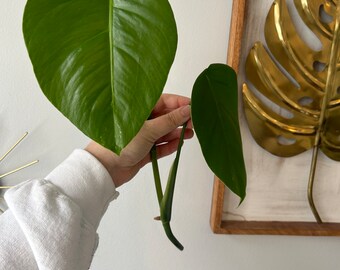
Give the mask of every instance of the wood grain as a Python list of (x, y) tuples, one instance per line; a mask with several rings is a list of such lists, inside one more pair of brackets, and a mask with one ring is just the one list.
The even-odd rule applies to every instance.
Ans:
[(318, 224), (314, 222), (264, 222), (250, 221), (246, 222), (238, 221), (222, 221), (220, 228), (218, 231), (219, 234), (230, 234), (271, 235), (289, 235), (312, 236), (340, 236), (340, 224), (336, 223), (328, 223)]
[(227, 60), (227, 64), (233, 68), (237, 72), (239, 69), (240, 60), (241, 56), (241, 48), (243, 32), (244, 27), (245, 23), (246, 0), (233, 0), (233, 7), (232, 16), (229, 35), (230, 36), (228, 49)]
[[(234, 0), (233, 2), (232, 15), (230, 27), (229, 37), (229, 42), (227, 58), (227, 64), (232, 67), (237, 72), (239, 68), (240, 58), (242, 38), (243, 29), (245, 21), (244, 19), (246, 7), (246, 0)], [(210, 222), (212, 230), (216, 233), (220, 233), (221, 227), (223, 208), (224, 193), (225, 189), (224, 184), (215, 176), (214, 184), (212, 205)]]

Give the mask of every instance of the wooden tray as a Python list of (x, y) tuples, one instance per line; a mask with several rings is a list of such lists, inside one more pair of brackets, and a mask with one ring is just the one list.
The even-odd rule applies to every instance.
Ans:
[[(307, 199), (307, 184), (312, 153), (308, 151), (296, 157), (286, 159), (273, 156), (256, 144), (249, 131), (243, 114), (242, 99), (240, 93), (240, 121), (248, 180), (247, 196), (243, 204), (238, 208), (238, 200), (217, 178), (215, 179), (210, 223), (214, 233), (223, 234), (270, 234), (295, 235), (340, 236), (340, 163), (331, 160), (320, 154), (317, 169), (314, 198), (324, 224), (317, 224), (310, 210)], [(234, 0), (231, 25), (227, 63), (239, 73), (239, 88), (241, 93), (241, 86), (244, 81), (244, 61), (255, 41), (259, 40), (264, 41), (263, 34), (264, 21), (273, 0)], [(287, 0), (289, 7), (293, 5), (292, 0)], [(306, 31), (303, 27), (299, 27), (301, 32)]]

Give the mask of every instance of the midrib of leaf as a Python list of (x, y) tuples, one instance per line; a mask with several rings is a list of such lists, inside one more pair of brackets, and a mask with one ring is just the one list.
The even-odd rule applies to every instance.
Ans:
[(318, 128), (314, 143), (312, 159), (310, 173), (308, 185), (308, 200), (313, 213), (318, 223), (323, 223), (315, 207), (313, 196), (313, 190), (317, 159), (320, 145), (321, 137), (325, 122), (327, 109), (335, 89), (337, 87), (335, 83), (336, 78), (337, 64), (338, 59), (337, 54), (340, 48), (340, 10), (340, 0), (337, 0), (336, 17), (333, 39), (331, 47), (330, 59), (329, 64), (326, 81), (325, 94), (323, 98)]
[[(223, 126), (225, 124), (223, 118), (222, 120), (222, 115), (226, 114), (224, 112), (223, 107), (220, 106), (217, 101), (218, 100), (216, 96), (214, 91), (211, 90), (214, 89), (214, 88), (209, 77), (210, 76), (205, 75), (206, 78), (208, 82), (210, 92), (213, 98), (212, 98), (214, 101), (216, 109), (218, 112), (217, 116), (221, 125), (219, 126)], [(231, 123), (234, 130), (237, 131), (238, 129), (234, 121), (234, 119), (227, 114), (228, 118), (231, 119), (230, 123)], [(223, 133), (226, 138), (228, 135), (225, 129), (223, 127)]]
[[(113, 50), (114, 46), (113, 27), (113, 21), (114, 11), (113, 13), (114, 7), (114, 0), (109, 0), (109, 25), (108, 25), (110, 49), (110, 70), (111, 90), (111, 94), (112, 92), (111, 99), (112, 112), (113, 114), (114, 98), (115, 100), (114, 89), (114, 55)], [(113, 134), (115, 134), (115, 127), (114, 123), (115, 119), (114, 115), (112, 115), (113, 122), (111, 127), (113, 130)]]
[[(219, 119), (220, 125), (221, 126), (223, 127), (225, 124), (223, 118), (222, 120), (222, 115), (225, 115), (223, 108), (217, 101), (218, 100), (216, 95), (214, 91), (211, 90), (214, 89), (214, 88), (210, 79), (209, 76), (205, 75), (206, 78), (208, 82), (210, 92), (213, 98), (215, 105), (217, 112), (218, 110), (217, 118)], [(238, 138), (239, 139), (237, 143), (241, 144), (242, 146), (241, 135), (239, 129), (235, 120), (238, 121), (229, 115), (231, 115), (226, 114), (230, 120), (229, 123), (232, 127), (234, 131), (235, 132), (239, 135)], [(237, 192), (237, 195), (239, 195), (241, 199), (240, 204), (241, 204), (245, 197), (245, 196), (240, 189), (238, 185), (236, 185), (235, 192)], [(228, 136), (227, 131), (223, 128), (222, 127), (222, 132), (223, 132), (225, 138), (229, 137)], [(231, 180), (235, 180), (232, 177)]]
[[(326, 82), (325, 93), (322, 103), (322, 105), (319, 123), (319, 127), (317, 137), (319, 137), (324, 125), (325, 121), (326, 114), (327, 108), (332, 98), (332, 96), (335, 92), (335, 88), (337, 87), (336, 82), (338, 53), (340, 49), (340, 35), (339, 37), (340, 31), (340, 0), (338, 0), (337, 3), (336, 14), (336, 18), (334, 31), (332, 44), (331, 49), (329, 65), (328, 69)], [(315, 146), (319, 145), (318, 144), (319, 138), (316, 138)]]

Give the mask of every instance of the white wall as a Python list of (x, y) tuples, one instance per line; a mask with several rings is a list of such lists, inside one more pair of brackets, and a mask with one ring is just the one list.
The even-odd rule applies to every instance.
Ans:
[[(193, 270), (220, 269), (243, 270), (253, 269), (257, 270), (318, 269), (339, 269), (340, 263), (338, 257), (340, 242), (339, 238), (327, 238), (272, 236), (229, 236), (215, 235), (210, 231), (209, 222), (213, 176), (204, 163), (196, 139), (185, 143), (176, 188), (172, 227), (175, 234), (184, 245), (186, 249), (181, 253), (169, 243), (164, 234), (161, 224), (152, 220), (158, 211), (151, 170), (149, 166), (141, 171), (134, 181), (120, 189), (121, 194), (118, 200), (111, 205), (102, 221), (99, 231), (101, 241), (93, 261), (92, 269), (101, 270), (111, 269), (148, 270)], [(42, 177), (68, 155), (72, 149), (86, 144), (87, 139), (56, 111), (52, 107), (40, 92), (34, 77), (24, 45), (21, 32), (21, 19), (25, 0), (1, 0), (0, 6), (0, 155), (27, 130), (31, 132), (29, 136), (6, 161), (0, 164), (0, 173), (28, 161), (39, 158), (40, 164), (5, 179), (4, 184), (17, 183), (27, 178)], [(177, 56), (165, 91), (189, 96), (194, 80), (199, 73), (212, 62), (225, 62), (232, 0), (170, 0), (177, 18), (179, 34), (179, 46)], [(160, 165), (165, 179), (172, 157), (161, 161)]]

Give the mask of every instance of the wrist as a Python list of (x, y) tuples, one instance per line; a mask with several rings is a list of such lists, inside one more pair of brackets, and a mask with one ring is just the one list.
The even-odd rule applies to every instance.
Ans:
[(116, 169), (117, 171), (117, 155), (111, 151), (105, 148), (97, 143), (93, 141), (91, 141), (85, 149), (88, 152), (98, 160), (105, 168), (108, 172), (112, 179), (112, 180), (116, 187), (120, 186), (123, 183), (120, 183), (119, 179), (116, 179), (115, 174)]

